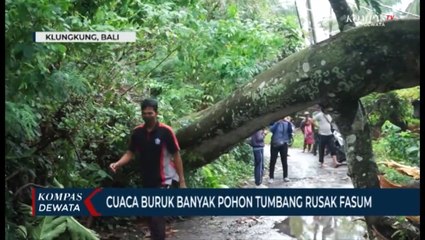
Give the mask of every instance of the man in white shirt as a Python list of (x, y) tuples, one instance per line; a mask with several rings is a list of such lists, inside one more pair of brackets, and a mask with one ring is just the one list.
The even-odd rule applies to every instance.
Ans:
[(324, 159), (324, 152), (326, 147), (327, 147), (331, 154), (334, 164), (335, 168), (341, 165), (341, 164), (337, 162), (336, 153), (335, 147), (332, 141), (333, 141), (333, 134), (331, 130), (332, 120), (332, 118), (328, 112), (329, 109), (325, 109), (325, 108), (321, 106), (321, 112), (320, 112), (313, 116), (313, 121), (314, 119), (315, 124), (318, 128), (318, 132), (320, 141), (319, 148), (319, 157), (320, 167), (323, 167)]

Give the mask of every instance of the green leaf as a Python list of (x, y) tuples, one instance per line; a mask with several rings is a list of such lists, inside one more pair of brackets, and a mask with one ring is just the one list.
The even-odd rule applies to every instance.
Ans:
[(417, 146), (413, 146), (411, 147), (410, 147), (406, 149), (406, 153), (411, 154), (413, 152), (419, 151), (419, 147)]
[(56, 178), (55, 176), (53, 179), (53, 185), (60, 188), (64, 188), (64, 187)]
[(42, 218), (41, 222), (33, 229), (31, 235), (33, 239), (48, 240), (58, 239), (62, 239), (64, 234), (71, 235), (71, 239), (80, 240), (98, 240), (99, 238), (98, 234), (92, 230), (86, 228), (82, 225), (76, 220), (72, 217), (64, 216), (56, 217), (58, 216), (47, 216)]
[(52, 240), (56, 238), (59, 238), (60, 235), (65, 232), (67, 223), (66, 222), (66, 217), (62, 217), (46, 216), (47, 217), (43, 217), (39, 225), (33, 230), (32, 235), (33, 239), (48, 240)]
[(20, 224), (17, 228), (17, 235), (20, 235), (18, 236), (24, 239), (27, 239), (28, 237), (27, 228), (25, 226), (21, 225)]
[(111, 176), (108, 174), (103, 170), (99, 169), (97, 172), (98, 175), (103, 179)]
[(65, 45), (60, 44), (56, 46), (57, 50), (61, 53), (63, 54), (66, 53), (67, 48), (66, 47)]
[(237, 16), (238, 10), (236, 5), (234, 4), (230, 4), (232, 5), (228, 6), (227, 11), (227, 15), (228, 13), (229, 18), (235, 18)]
[(29, 45), (25, 45), (23, 48), (23, 50), (25, 58), (30, 59), (32, 58), (34, 53), (34, 49), (33, 46)]
[(67, 228), (71, 235), (71, 239), (74, 240), (98, 240), (99, 238), (98, 234), (92, 230), (87, 228), (80, 224), (77, 220), (72, 217), (67, 217)]

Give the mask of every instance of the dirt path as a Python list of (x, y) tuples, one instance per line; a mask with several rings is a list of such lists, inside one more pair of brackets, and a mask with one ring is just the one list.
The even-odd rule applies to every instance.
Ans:
[[(230, 216), (207, 216), (205, 217), (193, 217), (180, 221), (175, 221), (167, 226), (167, 240), (234, 240), (239, 239), (255, 240), (318, 239), (341, 239), (345, 240), (365, 239), (366, 228), (363, 221), (357, 221), (363, 217), (302, 216)], [(351, 181), (347, 175), (347, 166), (341, 166), (336, 169), (332, 167), (332, 160), (329, 156), (325, 158), (325, 168), (319, 168), (318, 157), (310, 153), (302, 153), (300, 149), (289, 148), (288, 169), (290, 182), (284, 182), (281, 163), (279, 157), (276, 166), (274, 183), (268, 185), (268, 166), (270, 155), (270, 148), (266, 145), (265, 152), (265, 176), (263, 182), (269, 188), (353, 188)], [(148, 230), (145, 222), (136, 219), (130, 220), (123, 219), (123, 226), (112, 226), (108, 229), (98, 229), (102, 240), (123, 239), (129, 240), (144, 239), (151, 239), (147, 237), (143, 238)], [(254, 188), (254, 183), (254, 177), (242, 184), (241, 188)]]
[[(251, 217), (243, 216), (226, 217), (222, 216), (214, 217), (194, 217), (187, 220), (173, 223), (171, 226), (174, 231), (167, 239), (171, 240), (220, 239), (227, 240), (244, 239), (345, 239), (349, 240), (362, 239), (366, 231), (365, 227), (362, 221), (355, 221), (360, 217), (333, 217), (329, 216), (317, 217), (255, 216)], [(279, 158), (276, 165), (274, 184), (267, 184), (268, 175), (269, 147), (267, 145), (264, 152), (266, 160), (265, 178), (262, 182), (270, 188), (353, 188), (352, 184), (347, 174), (347, 166), (341, 166), (336, 169), (332, 167), (332, 159), (329, 157), (325, 157), (325, 168), (319, 168), (318, 157), (310, 153), (302, 153), (300, 149), (289, 148), (288, 167), (290, 182), (284, 182), (282, 178), (282, 166)], [(242, 188), (251, 188), (255, 186), (253, 177), (249, 181), (245, 182)]]

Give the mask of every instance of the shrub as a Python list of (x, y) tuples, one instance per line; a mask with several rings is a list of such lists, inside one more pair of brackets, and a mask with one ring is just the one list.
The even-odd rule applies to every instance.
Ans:
[(396, 160), (418, 166), (420, 158), (420, 139), (418, 134), (415, 134), (409, 131), (401, 131), (400, 128), (392, 124), (388, 120), (382, 125), (383, 138), (383, 144), (390, 157)]

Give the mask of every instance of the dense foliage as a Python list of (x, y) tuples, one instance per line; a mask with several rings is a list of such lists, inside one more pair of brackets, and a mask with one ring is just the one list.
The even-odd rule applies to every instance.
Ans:
[[(240, 4), (236, 1), (221, 2), (201, 1), (94, 1), (7, 1), (5, 21), (6, 35), (6, 187), (6, 239), (52, 239), (66, 236), (70, 232), (79, 239), (96, 238), (95, 234), (82, 226), (72, 218), (28, 218), (31, 186), (82, 187), (137, 185), (137, 176), (130, 165), (112, 177), (107, 169), (109, 163), (117, 160), (125, 150), (130, 130), (140, 123), (138, 102), (148, 96), (156, 97), (160, 102), (160, 120), (176, 128), (180, 127), (179, 119), (205, 108), (225, 97), (254, 75), (266, 69), (274, 62), (296, 51), (302, 45), (295, 16), (283, 16), (276, 12), (270, 12), (272, 2), (263, 4)], [(42, 44), (32, 42), (31, 33), (35, 31), (124, 31), (137, 31), (137, 42), (124, 44), (102, 44), (72, 43)], [(192, 182), (194, 186), (218, 186), (214, 180), (204, 182), (210, 176), (208, 169), (216, 176), (231, 168), (244, 168), (236, 164), (251, 156), (243, 146), (226, 155), (216, 164), (194, 173), (201, 180)], [(238, 170), (241, 174), (248, 172), (246, 168)], [(219, 180), (218, 184), (235, 184)]]
[(190, 176), (188, 180), (192, 183), (192, 187), (222, 188), (227, 188), (238, 187), (241, 182), (253, 176), (253, 163), (254, 161), (251, 146), (242, 142), (240, 145), (228, 153), (222, 155), (219, 159), (212, 163), (194, 171), (194, 173), (189, 175)]
[(368, 118), (372, 126), (377, 127), (381, 127), (385, 120), (390, 120), (394, 121), (394, 124), (401, 123), (407, 124), (407, 123), (412, 121), (413, 115), (413, 107), (411, 103), (415, 100), (419, 99), (419, 87), (411, 88), (388, 92), (389, 93), (374, 93), (369, 95), (362, 98), (362, 102), (368, 114)]
[[(413, 101), (419, 99), (420, 87), (403, 89), (382, 94), (373, 94), (363, 97), (362, 101), (366, 109), (368, 121), (371, 126), (374, 137), (373, 144), (374, 153), (378, 162), (392, 160), (410, 166), (415, 166), (419, 167), (420, 163), (420, 137), (419, 133), (420, 125), (420, 120), (413, 115), (414, 108), (412, 104)], [(385, 174), (388, 179), (397, 183), (405, 184), (409, 183), (412, 179), (399, 173), (393, 169), (387, 167), (383, 165), (379, 165), (380, 171)]]

